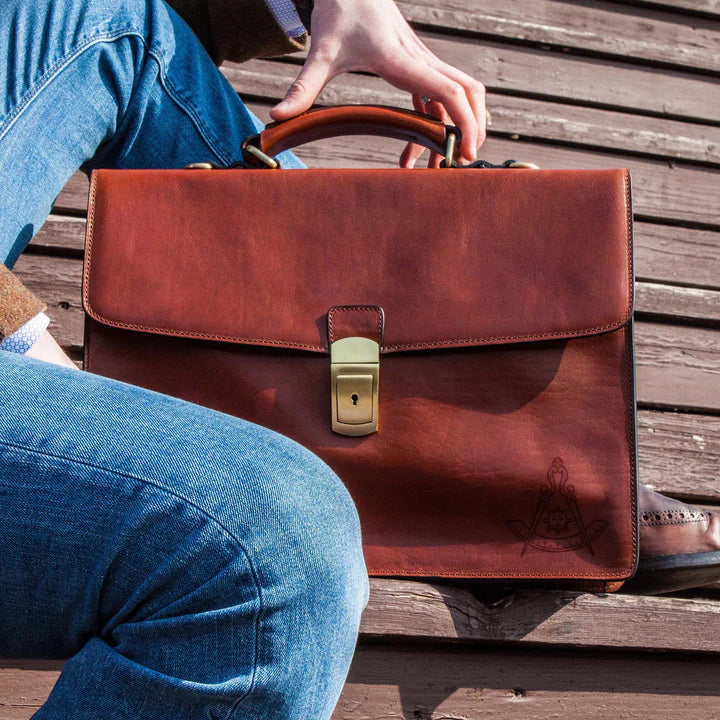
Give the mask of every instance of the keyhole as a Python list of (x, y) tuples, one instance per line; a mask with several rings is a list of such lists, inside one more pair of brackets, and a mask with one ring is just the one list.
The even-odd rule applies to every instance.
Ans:
[(353, 405), (357, 405), (359, 398), (358, 394), (354, 393), (355, 394), (351, 395), (351, 400)]

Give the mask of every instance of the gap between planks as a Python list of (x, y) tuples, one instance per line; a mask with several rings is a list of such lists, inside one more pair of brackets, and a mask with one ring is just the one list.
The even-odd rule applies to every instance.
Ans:
[[(720, 164), (720, 128), (666, 119), (488, 92), (485, 103), (491, 112), (490, 133), (563, 143), (594, 149), (599, 148), (654, 157), (683, 160), (709, 164)], [(280, 100), (295, 77), (297, 67), (286, 62), (252, 60), (241, 64), (226, 64), (222, 69), (236, 91), (245, 99)], [(336, 77), (316, 98), (319, 105), (368, 103), (401, 106), (408, 105), (408, 95), (376, 77), (351, 73)]]
[[(572, 649), (568, 651), (546, 647), (506, 648), (480, 645), (471, 647), (396, 642), (367, 644), (361, 640), (332, 720), (487, 720), (492, 717), (507, 720), (598, 720), (617, 717), (626, 720), (667, 720), (671, 718), (695, 718), (702, 720), (717, 717), (719, 659), (713, 655), (661, 654)], [(57, 677), (61, 663), (34, 661), (0, 662), (0, 720), (27, 720), (49, 693)]]
[(502, 41), (513, 40), (570, 49), (585, 54), (595, 54), (653, 64), (662, 64), (684, 69), (720, 72), (720, 25), (716, 22), (688, 18), (664, 12), (638, 8), (630, 10), (605, 2), (587, 4), (558, 2), (554, 0), (469, 0), (459, 3), (448, 0), (399, 0), (398, 4), (406, 20), (430, 29), (436, 28), (451, 33), (473, 34)]
[[(720, 122), (720, 85), (716, 78), (688, 72), (636, 65), (616, 60), (582, 57), (557, 51), (523, 47), (517, 45), (421, 31), (417, 34), (435, 55), (482, 82), (490, 91), (523, 95), (543, 99), (716, 125)], [(303, 51), (282, 58), (281, 62), (295, 66), (296, 73), (308, 52)]]

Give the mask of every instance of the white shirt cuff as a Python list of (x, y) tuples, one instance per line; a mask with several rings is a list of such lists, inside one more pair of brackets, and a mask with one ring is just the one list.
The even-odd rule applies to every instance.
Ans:
[(26, 353), (38, 339), (46, 329), (50, 322), (50, 318), (46, 314), (41, 312), (25, 323), (13, 333), (5, 337), (0, 343), (0, 350), (21, 354)]

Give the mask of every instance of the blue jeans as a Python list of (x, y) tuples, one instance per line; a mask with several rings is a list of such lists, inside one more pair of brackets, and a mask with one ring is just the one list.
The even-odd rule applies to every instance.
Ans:
[[(0, 351), (0, 657), (69, 657), (55, 689), (35, 717), (44, 720), (323, 719), (331, 716), (349, 667), (368, 590), (356, 510), (341, 481), (321, 459), (293, 441), (266, 428), (186, 402), (120, 382)], [(223, 164), (238, 160), (241, 139), (263, 126), (231, 89), (187, 26), (162, 0), (4, 0), (0, 7), (0, 77), (6, 89), (0, 101), (0, 259), (10, 267), (45, 220), (54, 198), (77, 167), (175, 167), (208, 159)], [(282, 153), (284, 166), (304, 167), (291, 153)]]

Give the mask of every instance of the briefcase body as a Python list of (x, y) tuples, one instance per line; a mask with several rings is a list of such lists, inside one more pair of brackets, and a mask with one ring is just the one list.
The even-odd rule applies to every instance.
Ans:
[(552, 170), (451, 168), (433, 169), (211, 169), (94, 171), (91, 184), (83, 288), (86, 316), (85, 369), (193, 401), (273, 429), (300, 442), (324, 459), (346, 484), (359, 510), (368, 572), (374, 575), (562, 581), (580, 587), (613, 587), (633, 573), (637, 558), (635, 414), (632, 329), (633, 282), (630, 186), (626, 170)]

